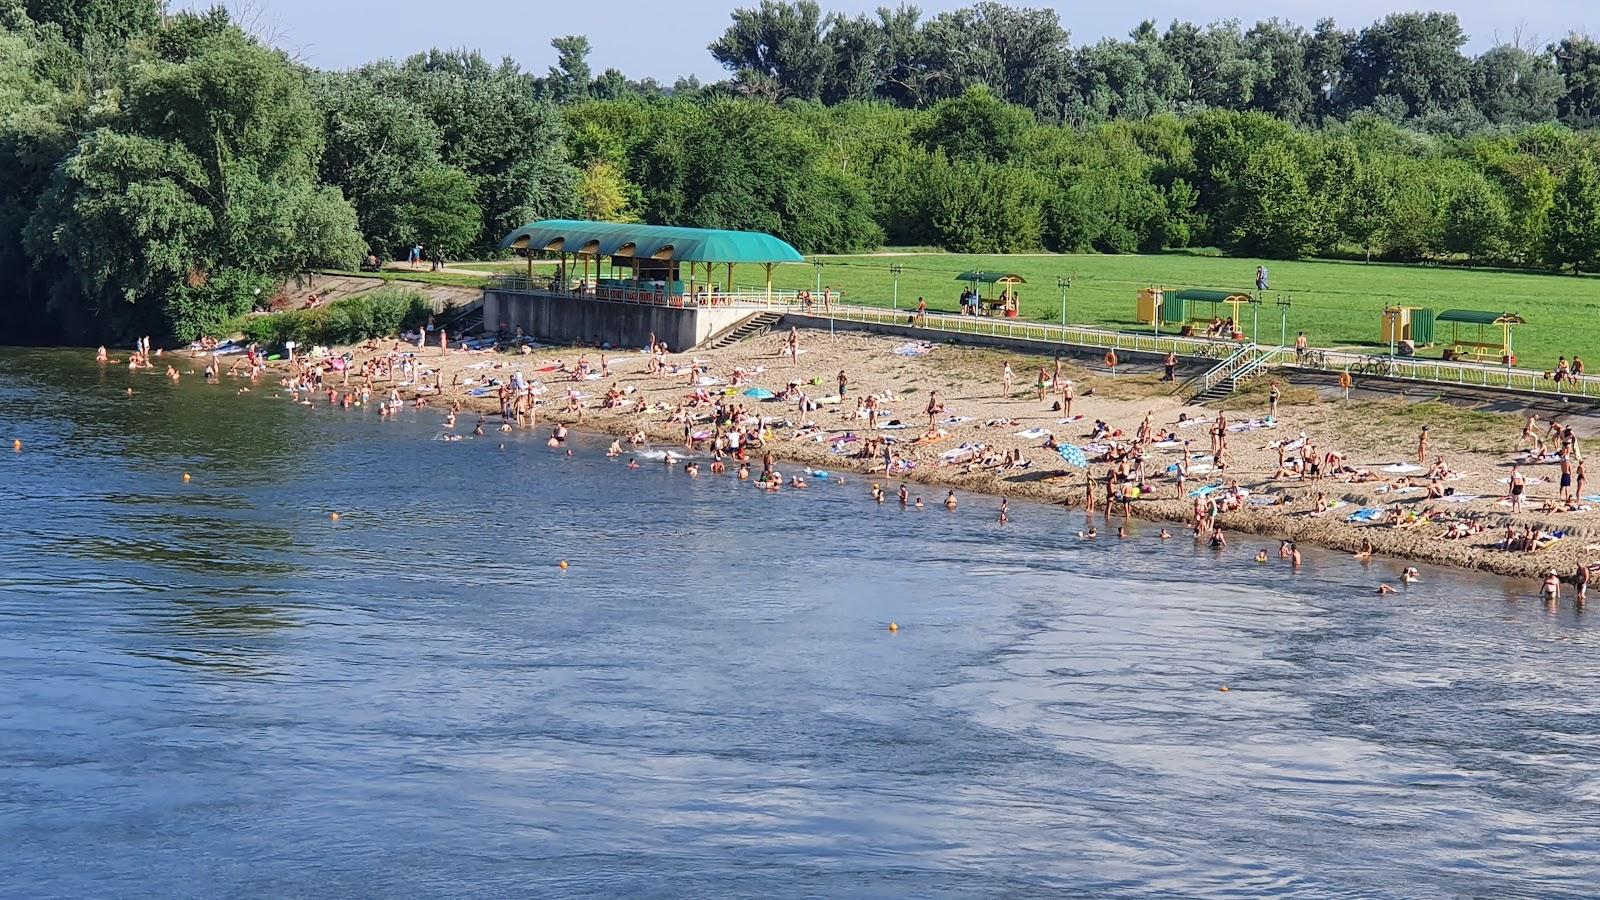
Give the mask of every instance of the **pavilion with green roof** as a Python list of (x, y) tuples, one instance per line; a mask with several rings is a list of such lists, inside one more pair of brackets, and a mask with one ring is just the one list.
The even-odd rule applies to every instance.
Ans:
[(529, 223), (511, 232), (501, 241), (501, 248), (523, 251), (527, 256), (530, 282), (535, 253), (551, 254), (560, 260), (554, 284), (560, 292), (572, 291), (578, 265), (583, 266), (576, 293), (601, 299), (638, 300), (682, 305), (685, 300), (715, 304), (720, 296), (735, 295), (734, 273), (736, 264), (752, 264), (764, 267), (766, 299), (771, 300), (773, 267), (778, 263), (803, 261), (804, 257), (791, 245), (769, 233), (579, 220), (551, 219)]

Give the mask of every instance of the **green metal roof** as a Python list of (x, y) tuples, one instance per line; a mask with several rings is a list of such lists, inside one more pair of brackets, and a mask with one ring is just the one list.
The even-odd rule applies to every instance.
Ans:
[(1515, 325), (1526, 324), (1521, 317), (1511, 313), (1499, 313), (1487, 311), (1456, 309), (1449, 309), (1435, 316), (1434, 322), (1449, 322), (1469, 324), (1489, 325), (1506, 323)]
[(739, 263), (803, 262), (803, 256), (788, 243), (767, 233), (592, 221), (551, 219), (533, 222), (516, 229), (502, 240), (501, 248), (525, 248), (604, 256), (616, 255), (693, 262)]
[(995, 272), (969, 271), (956, 276), (956, 280), (989, 284), (1002, 282), (1013, 283), (1027, 283), (1025, 278), (1019, 275)]
[(1247, 300), (1251, 298), (1247, 292), (1194, 289), (1183, 289), (1166, 295), (1177, 300), (1212, 302), (1220, 302), (1235, 298)]

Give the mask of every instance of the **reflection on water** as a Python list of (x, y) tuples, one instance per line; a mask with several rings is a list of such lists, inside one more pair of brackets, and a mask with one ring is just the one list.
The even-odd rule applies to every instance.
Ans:
[(849, 487), (766, 495), (727, 479), (691, 480), (656, 465), (630, 473), (587, 444), (569, 461), (529, 436), (438, 443), (436, 417), (382, 423), (360, 411), (306, 412), (264, 395), (95, 368), (80, 354), (0, 351), (0, 429), (28, 445), (0, 463), (0, 712), (0, 892), (7, 896), (170, 896), (175, 890), (250, 895), (943, 895), (1004, 894), (1591, 895), (1600, 879), (1600, 713), (1590, 616), (1534, 603), (1515, 585), (1437, 571), (1398, 599), (1371, 593), (1399, 567), (1313, 554), (1301, 575), (1250, 563), (1248, 545), (1218, 556), (1135, 525), (1133, 540), (1074, 541), (1081, 515), (1022, 505), (1003, 529), (980, 497), (955, 514), (869, 505)]

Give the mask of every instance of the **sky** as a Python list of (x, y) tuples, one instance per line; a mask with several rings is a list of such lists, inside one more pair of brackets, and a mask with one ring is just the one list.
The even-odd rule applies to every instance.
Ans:
[[(509, 55), (529, 70), (541, 74), (555, 62), (549, 39), (564, 34), (587, 34), (593, 47), (589, 62), (596, 74), (613, 66), (631, 78), (653, 77), (669, 86), (679, 75), (694, 75), (707, 82), (727, 75), (705, 49), (726, 28), (733, 8), (758, 5), (758, 0), (616, 0), (590, 5), (535, 0), (516, 3), (462, 0), (223, 0), (223, 5), (261, 23), (253, 30), (271, 35), (274, 43), (310, 65), (339, 70), (386, 57), (399, 58), (434, 47), (479, 49), (493, 61)], [(1056, 8), (1075, 45), (1124, 34), (1146, 17), (1164, 25), (1175, 18), (1203, 23), (1231, 17), (1248, 24), (1274, 15), (1309, 28), (1319, 19), (1331, 15), (1345, 28), (1361, 27), (1391, 12), (1417, 8), (1404, 0), (1156, 0), (1126, 6), (1113, 3), (1068, 4), (1005, 0), (1006, 5)], [(1469, 51), (1477, 52), (1520, 35), (1544, 45), (1574, 30), (1600, 32), (1600, 6), (1585, 0), (1466, 0), (1420, 8), (1456, 12), (1470, 37)], [(824, 10), (867, 14), (881, 5), (898, 5), (898, 0), (820, 0)], [(928, 18), (937, 12), (971, 5), (972, 0), (926, 0), (916, 4)], [(171, 11), (211, 7), (217, 0), (169, 0)], [(573, 16), (551, 16), (553, 10), (571, 11)]]

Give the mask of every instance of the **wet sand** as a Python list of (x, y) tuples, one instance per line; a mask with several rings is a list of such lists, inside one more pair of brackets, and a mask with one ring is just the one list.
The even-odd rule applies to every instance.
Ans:
[[(1183, 405), (1157, 372), (1111, 372), (1063, 361), (1062, 376), (1074, 383), (1073, 423), (1051, 408), (1061, 392), (1049, 389), (1041, 403), (1035, 386), (1041, 366), (1053, 375), (1054, 359), (940, 344), (925, 356), (898, 355), (906, 340), (865, 335), (801, 333), (798, 365), (791, 363), (780, 334), (766, 335), (719, 350), (670, 355), (667, 364), (686, 367), (698, 359), (720, 383), (705, 388), (774, 422), (770, 448), (779, 459), (829, 471), (855, 474), (865, 503), (870, 482), (881, 484), (891, 497), (902, 482), (932, 507), (948, 488), (1072, 506), (1084, 504), (1086, 470), (1071, 467), (1039, 437), (1018, 436), (1033, 429), (1047, 429), (1060, 444), (1086, 445), (1095, 419), (1103, 419), (1129, 442), (1147, 412), (1157, 430), (1172, 429), (1191, 442), (1191, 454), (1210, 455), (1209, 423), (1217, 409)], [(1568, 577), (1579, 560), (1600, 560), (1600, 502), (1576, 513), (1537, 513), (1538, 504), (1559, 495), (1557, 464), (1523, 465), (1530, 486), (1524, 512), (1512, 514), (1507, 480), (1523, 418), (1406, 401), (1322, 401), (1310, 390), (1284, 386), (1276, 426), (1230, 434), (1227, 479), (1276, 504), (1221, 512), (1218, 522), (1227, 531), (1290, 539), (1353, 553), (1367, 539), (1379, 555), (1528, 578), (1553, 568)], [(518, 371), (544, 387), (536, 428), (545, 431), (558, 422), (624, 436), (641, 429), (658, 449), (684, 450), (684, 426), (668, 416), (693, 393), (685, 374), (649, 376), (649, 354), (563, 347), (530, 353), (442, 351), (435, 345), (419, 351), (422, 366), (441, 372), (443, 395), (429, 394), (428, 406), (442, 410), (454, 399), (465, 407), (456, 432), (470, 435), (478, 413), (489, 417), (490, 430), (500, 423), (496, 396), (471, 397), (470, 390)], [(1387, 481), (1358, 483), (1274, 478), (1279, 456), (1272, 443), (1302, 434), (1323, 453), (1336, 449), (1350, 466), (1370, 470)], [(1153, 491), (1130, 504), (1133, 517), (1182, 524), (1177, 536), (1186, 540), (1195, 505), (1168, 474), (1150, 478)], [(1459, 475), (1445, 483), (1459, 495), (1480, 497), (1468, 502), (1426, 499), (1426, 471), (1411, 472), (1417, 488), (1397, 489), (1405, 474), (1382, 471), (1386, 466), (1417, 465), (1417, 437), (1424, 423), (1430, 426), (1429, 458), (1440, 457)], [(1457, 541), (1441, 538), (1447, 523), (1429, 519), (1411, 527), (1354, 524), (1351, 513), (1375, 507), (1477, 520), (1486, 530)], [(834, 452), (835, 440), (847, 434), (893, 436), (897, 453), (916, 464), (911, 472), (884, 477), (881, 458), (860, 459)], [(835, 396), (841, 368), (850, 380), (845, 400), (802, 414), (796, 402), (756, 401), (742, 392), (753, 385), (781, 394), (788, 382), (798, 380), (813, 399)], [(943, 454), (970, 442), (1003, 452), (1019, 450), (1028, 467), (1015, 470), (940, 464)], [(1567, 536), (1536, 552), (1509, 552), (1497, 547), (1507, 525), (1532, 526)], [(1222, 403), (1232, 424), (1266, 417), (1268, 379)], [(858, 395), (892, 396), (878, 422), (900, 419), (909, 427), (872, 432), (864, 419), (849, 418)], [(929, 428), (925, 407), (930, 391), (939, 390), (946, 411), (938, 418), (947, 436), (933, 443), (914, 442)], [(612, 378), (576, 382), (567, 370), (583, 355), (598, 369), (602, 352), (611, 366)], [(1182, 448), (1157, 448), (1146, 473), (1158, 473), (1177, 460)], [(623, 409), (600, 408), (611, 384), (629, 392)], [(574, 386), (583, 394), (583, 417), (560, 411)], [(354, 349), (357, 361), (390, 353), (393, 341)], [(1222, 480), (1213, 472), (1191, 471), (1186, 491)], [(1103, 516), (1106, 466), (1091, 463), (1087, 474), (1095, 478)], [(1014, 372), (1013, 392), (1002, 397), (1002, 369), (1009, 360)], [(751, 372), (750, 381), (734, 390), (728, 383), (736, 366)], [(797, 425), (816, 424), (817, 435), (795, 438)], [(381, 379), (374, 384), (374, 402), (386, 395), (391, 384)], [(638, 415), (630, 409), (641, 397), (653, 410)], [(1317, 493), (1336, 508), (1315, 513)], [(1013, 526), (1027, 528), (1026, 518), (1013, 515)], [(412, 387), (401, 387), (402, 398), (415, 397)], [(1199, 423), (1179, 426), (1180, 414)], [(1600, 494), (1593, 482), (1584, 493)]]

